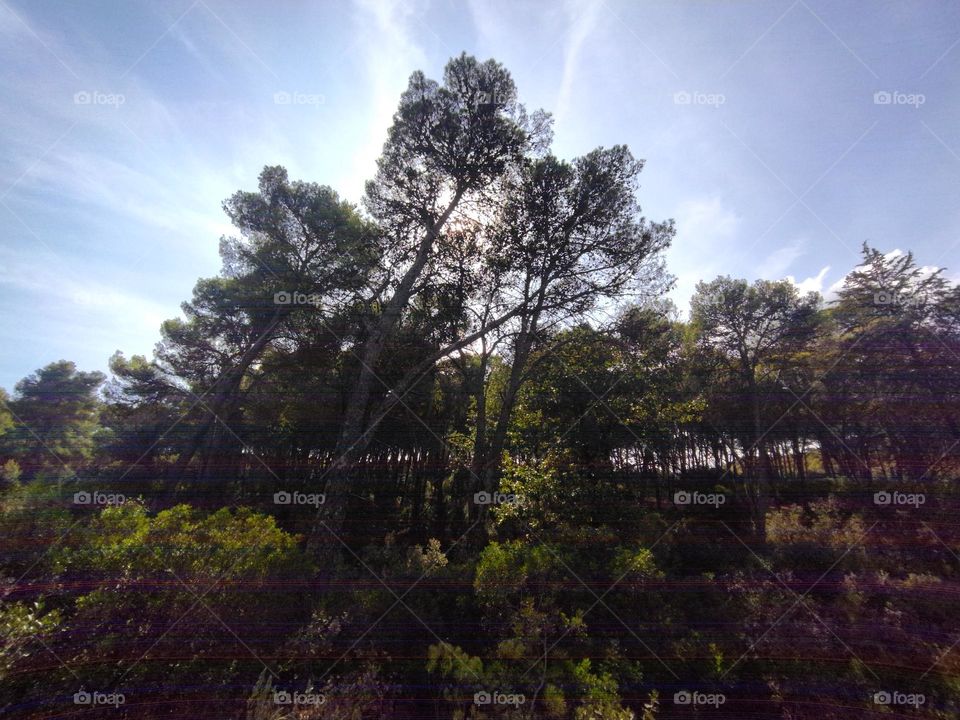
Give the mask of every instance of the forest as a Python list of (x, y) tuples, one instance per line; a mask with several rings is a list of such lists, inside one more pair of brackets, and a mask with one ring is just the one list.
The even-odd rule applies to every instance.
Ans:
[(14, 718), (470, 719), (645, 720), (676, 718), (960, 718), (960, 502), (960, 287), (912, 253), (886, 251), (909, 238), (871, 239), (830, 300), (785, 280), (703, 279), (683, 313), (666, 296), (674, 281), (663, 257), (677, 234), (673, 220), (646, 219), (640, 208), (643, 162), (622, 144), (566, 159), (552, 155), (552, 116), (525, 107), (506, 67), (464, 54), (450, 60), (439, 80), (414, 72), (398, 105), (362, 205), (350, 204), (330, 188), (270, 166), (222, 205), (237, 234), (220, 238), (221, 274), (198, 280), (179, 317), (163, 322), (153, 357), (115, 353), (107, 375), (55, 360), (0, 394), (0, 716)]

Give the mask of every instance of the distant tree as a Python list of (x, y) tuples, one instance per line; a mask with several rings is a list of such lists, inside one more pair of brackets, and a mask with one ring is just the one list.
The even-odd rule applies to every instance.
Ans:
[(19, 464), (12, 457), (8, 457), (11, 448), (6, 447), (2, 436), (14, 428), (15, 421), (8, 405), (9, 397), (4, 389), (0, 388), (0, 488), (19, 479), (21, 472)]
[(635, 193), (643, 162), (635, 160), (626, 147), (618, 146), (608, 149), (597, 149), (570, 164), (550, 156), (526, 164), (514, 184), (496, 231), (498, 254), (511, 292), (522, 300), (522, 309), (511, 326), (510, 372), (499, 399), (499, 409), (487, 446), (482, 481), (485, 491), (495, 490), (505, 441), (518, 393), (528, 374), (531, 354), (540, 337), (552, 327), (583, 314), (604, 299), (619, 299), (625, 292), (640, 289), (652, 295), (669, 285), (662, 268), (660, 253), (670, 245), (674, 230), (672, 222), (651, 223), (641, 216)]
[(847, 276), (831, 310), (819, 358), (822, 391), (816, 408), (829, 427), (829, 432), (821, 432), (825, 461), (848, 476), (870, 479), (874, 473), (915, 480), (938, 471), (960, 437), (960, 354), (960, 316), (957, 311), (960, 290), (943, 277), (944, 268), (919, 268), (912, 254), (883, 253), (864, 244), (862, 264)]
[[(364, 424), (371, 396), (377, 385), (377, 369), (386, 345), (415, 296), (426, 292), (457, 258), (449, 253), (450, 240), (463, 237), (449, 225), (457, 212), (484, 213), (507, 171), (527, 153), (542, 145), (550, 133), (546, 117), (535, 114), (531, 118), (517, 101), (516, 88), (508, 71), (492, 60), (481, 63), (465, 54), (447, 63), (442, 84), (426, 78), (421, 72), (413, 73), (401, 100), (380, 159), (376, 177), (367, 184), (366, 205), (378, 226), (383, 247), (384, 271), (375, 313), (368, 323), (363, 341), (358, 346), (359, 367), (347, 403), (337, 447), (338, 462), (329, 477), (323, 521), (336, 533), (342, 522), (348, 492), (350, 465), (370, 440)], [(324, 530), (320, 537), (331, 541)]]
[[(106, 378), (101, 372), (78, 372), (74, 363), (62, 360), (48, 365), (16, 383), (14, 398), (7, 403), (7, 410), (15, 423), (0, 439), (4, 453), (17, 462), (27, 480), (42, 474), (64, 478), (73, 476), (80, 467), (92, 458), (95, 450), (100, 403), (96, 393)], [(10, 417), (5, 413), (0, 416), (0, 421), (9, 425)]]
[[(261, 173), (258, 192), (238, 192), (224, 203), (224, 209), (241, 233), (241, 238), (221, 238), (220, 253), (225, 266), (220, 277), (200, 280), (194, 288), (193, 300), (182, 305), (186, 319), (167, 320), (162, 327), (163, 338), (156, 351), (156, 365), (173, 380), (187, 383), (192, 394), (187, 405), (196, 405), (196, 420), (180, 452), (174, 476), (180, 478), (205, 439), (216, 438), (210, 432), (218, 417), (226, 422), (238, 399), (244, 380), (289, 323), (311, 313), (336, 314), (356, 300), (368, 280), (369, 268), (379, 260), (369, 225), (328, 187), (288, 179), (287, 172), (281, 167), (268, 167)], [(309, 301), (302, 304), (294, 294)]]
[(691, 320), (701, 346), (715, 352), (722, 366), (728, 370), (740, 388), (744, 402), (739, 403), (738, 415), (748, 418), (741, 444), (751, 480), (746, 489), (752, 507), (754, 530), (759, 538), (764, 538), (767, 499), (763, 481), (771, 481), (775, 474), (765, 440), (768, 428), (763, 423), (764, 407), (769, 399), (779, 393), (777, 360), (800, 348), (813, 337), (820, 298), (815, 292), (802, 297), (790, 281), (757, 280), (752, 286), (743, 280), (721, 277), (709, 283), (699, 282), (691, 302)]

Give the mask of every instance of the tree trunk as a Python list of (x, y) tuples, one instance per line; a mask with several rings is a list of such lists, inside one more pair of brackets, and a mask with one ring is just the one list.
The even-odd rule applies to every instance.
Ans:
[(761, 429), (761, 409), (759, 393), (753, 369), (750, 369), (749, 385), (752, 408), (753, 430), (753, 450), (749, 453), (757, 452), (757, 461), (751, 463), (752, 467), (750, 475), (754, 532), (760, 543), (766, 543), (766, 521), (767, 499), (762, 486), (762, 479), (761, 475), (765, 472), (772, 483), (772, 469), (769, 457), (766, 452), (762, 442), (763, 431)]
[[(202, 412), (209, 412), (210, 416), (191, 435), (186, 448), (180, 454), (172, 471), (172, 478), (175, 483), (184, 477), (187, 468), (209, 432), (217, 417), (222, 417), (228, 406), (234, 403), (244, 376), (252, 363), (256, 360), (272, 339), (281, 322), (290, 314), (283, 306), (278, 306), (265, 328), (250, 347), (245, 350), (236, 364), (221, 374), (207, 393), (196, 398), (195, 406), (199, 406)], [(209, 396), (209, 400), (204, 400), (204, 396)]]
[(482, 477), (484, 464), (487, 453), (487, 426), (486, 377), (489, 361), (489, 355), (484, 347), (480, 362), (479, 374), (474, 394), (476, 406), (476, 423), (473, 452), (471, 465), (474, 476), (478, 478)]
[(329, 474), (325, 502), (318, 511), (316, 524), (309, 543), (323, 555), (340, 544), (337, 538), (343, 524), (350, 485), (351, 468), (357, 455), (368, 445), (372, 433), (364, 432), (363, 424), (376, 376), (375, 371), (381, 355), (401, 316), (413, 295), (415, 286), (431, 256), (433, 247), (443, 227), (459, 203), (464, 191), (458, 189), (450, 203), (438, 219), (428, 228), (418, 247), (415, 259), (405, 273), (381, 315), (378, 323), (364, 345), (358, 377), (350, 395), (335, 453), (336, 457)]
[[(493, 493), (497, 488), (501, 469), (502, 457), (506, 444), (506, 438), (513, 409), (520, 388), (522, 384), (525, 367), (533, 344), (533, 336), (536, 324), (536, 318), (528, 322), (525, 318), (515, 345), (514, 356), (509, 378), (503, 396), (495, 428), (488, 445), (486, 456), (483, 463), (483, 473), (474, 480), (481, 483), (480, 490)], [(483, 520), (487, 515), (488, 506), (479, 506), (476, 511), (478, 519)]]

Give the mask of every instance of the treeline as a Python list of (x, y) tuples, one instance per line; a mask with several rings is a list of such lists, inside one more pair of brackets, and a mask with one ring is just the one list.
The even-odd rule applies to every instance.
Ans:
[[(874, 481), (895, 481), (907, 487), (950, 476), (958, 460), (960, 389), (958, 290), (941, 276), (944, 271), (919, 268), (910, 254), (885, 254), (865, 246), (863, 263), (846, 277), (835, 301), (825, 304), (815, 293), (801, 297), (790, 283), (722, 278), (698, 286), (687, 322), (664, 300), (628, 306), (611, 315), (597, 307), (551, 321), (509, 322), (438, 360), (437, 314), (420, 307), (403, 320), (385, 350), (389, 361), (378, 367), (363, 416), (364, 430), (349, 449), (350, 465), (344, 465), (341, 428), (363, 363), (356, 358), (370, 320), (357, 315), (325, 316), (325, 306), (278, 305), (284, 317), (255, 356), (243, 341), (264, 325), (246, 319), (266, 307), (273, 316), (272, 294), (226, 316), (225, 288), (248, 277), (200, 281), (197, 295), (217, 284), (217, 304), (184, 303), (188, 321), (168, 321), (156, 359), (112, 357), (112, 381), (59, 361), (22, 380), (6, 406), (2, 457), (5, 480), (59, 479), (77, 483), (77, 472), (104, 489), (145, 498), (156, 508), (179, 502), (268, 506), (278, 490), (322, 493), (331, 504), (346, 477), (344, 510), (376, 534), (389, 529), (445, 538), (458, 535), (483, 512), (472, 500), (474, 492), (497, 492), (504, 467), (564, 463), (572, 469), (639, 484), (645, 493), (665, 502), (678, 482), (723, 483), (755, 508), (756, 531), (762, 536), (762, 507), (812, 478), (846, 477), (869, 489)], [(229, 392), (218, 390), (245, 354), (250, 361)], [(297, 528), (302, 531), (315, 519), (304, 516)]]
[[(377, 367), (362, 418), (363, 432), (352, 440), (345, 466), (342, 430), (363, 364), (357, 357), (370, 321), (358, 315), (325, 315), (325, 306), (279, 305), (287, 314), (255, 357), (239, 338), (251, 338), (263, 325), (235, 326), (236, 319), (272, 306), (272, 294), (226, 318), (196, 300), (184, 305), (188, 321), (169, 321), (156, 359), (112, 357), (113, 378), (97, 397), (103, 378), (57, 362), (21, 382), (9, 407), (22, 421), (3, 437), (8, 476), (71, 478), (78, 469), (102, 488), (144, 498), (159, 509), (175, 502), (269, 507), (277, 490), (323, 493), (327, 507), (342, 491), (344, 512), (375, 537), (392, 530), (445, 539), (457, 536), (484, 513), (472, 495), (499, 491), (504, 467), (553, 465), (633, 484), (662, 504), (683, 483), (723, 484), (752, 508), (755, 531), (762, 539), (765, 507), (784, 492), (804, 491), (810, 478), (845, 477), (867, 489), (890, 481), (909, 488), (950, 476), (958, 460), (960, 381), (957, 289), (936, 270), (918, 268), (910, 254), (887, 254), (865, 246), (863, 264), (851, 271), (833, 302), (799, 294), (791, 283), (720, 278), (699, 285), (686, 322), (666, 301), (564, 313), (562, 319), (505, 322), (496, 334), (484, 335), (442, 358), (435, 313), (420, 307), (403, 318), (384, 351), (388, 360)], [(298, 532), (315, 525), (315, 508), (281, 508)], [(218, 389), (244, 354), (252, 359), (229, 393)], [(234, 278), (200, 282), (197, 293), (213, 284), (230, 285)]]
[[(449, 62), (441, 82), (413, 74), (360, 209), (321, 184), (290, 180), (282, 167), (265, 167), (257, 190), (236, 192), (223, 206), (240, 236), (221, 238), (222, 273), (199, 281), (180, 318), (164, 322), (154, 356), (111, 357), (111, 379), (61, 360), (37, 371), (0, 399), (1, 529), (10, 540), (2, 568), (8, 594), (0, 611), (0, 678), (7, 687), (0, 705), (12, 714), (52, 717), (56, 705), (78, 691), (128, 692), (131, 718), (217, 711), (224, 717), (681, 717), (664, 693), (695, 691), (731, 698), (724, 711), (746, 718), (751, 702), (766, 703), (760, 717), (848, 717), (803, 704), (827, 678), (843, 702), (864, 703), (868, 686), (897, 679), (897, 668), (933, 663), (952, 641), (945, 605), (954, 590), (956, 533), (937, 525), (936, 539), (865, 499), (886, 491), (925, 499), (931, 523), (952, 511), (952, 484), (960, 468), (960, 290), (937, 268), (919, 267), (912, 256), (868, 247), (830, 303), (785, 281), (719, 279), (698, 284), (687, 319), (662, 297), (671, 281), (661, 258), (674, 237), (673, 223), (644, 219), (635, 194), (643, 164), (624, 147), (600, 148), (568, 162), (550, 154), (551, 118), (525, 109), (505, 68), (464, 55)], [(826, 569), (835, 594), (811, 599), (817, 618), (785, 622), (797, 639), (758, 657), (768, 624)], [(932, 673), (923, 688), (945, 713), (955, 675)], [(873, 556), (859, 547), (880, 522), (892, 546)], [(290, 708), (275, 699), (280, 691), (325, 698)], [(874, 642), (869, 626), (893, 627), (890, 613), (900, 613), (890, 643)], [(902, 623), (908, 615), (931, 634), (914, 638)], [(827, 661), (849, 650), (855, 658), (842, 668)], [(472, 703), (475, 691), (513, 700)], [(676, 579), (687, 583), (682, 603), (670, 594)], [(892, 662), (896, 647), (909, 648), (910, 659)], [(829, 635), (809, 646), (810, 629)]]

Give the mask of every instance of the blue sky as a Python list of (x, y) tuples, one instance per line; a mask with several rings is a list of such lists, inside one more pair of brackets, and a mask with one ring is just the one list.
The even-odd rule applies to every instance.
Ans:
[(231, 230), (219, 204), (236, 189), (254, 189), (261, 166), (282, 163), (297, 178), (329, 184), (348, 199), (359, 200), (410, 72), (418, 68), (437, 78), (448, 58), (463, 51), (502, 62), (512, 71), (524, 103), (555, 114), (555, 153), (571, 158), (598, 146), (625, 143), (646, 162), (640, 199), (648, 218), (676, 218), (679, 231), (667, 265), (679, 280), (671, 296), (684, 308), (697, 280), (728, 274), (749, 279), (790, 277), (804, 288), (828, 291), (854, 266), (863, 240), (885, 251), (913, 249), (921, 264), (949, 266), (948, 277), (960, 278), (960, 203), (960, 5), (954, 2), (785, 0), (750, 2), (580, 0), (576, 2), (463, 1), (245, 2), (221, 0), (107, 1), (0, 0), (0, 149), (0, 386), (7, 388), (34, 369), (60, 358), (75, 360), (83, 370), (104, 369), (112, 352), (150, 354), (162, 319), (175, 316), (197, 278), (218, 273), (217, 238)]

